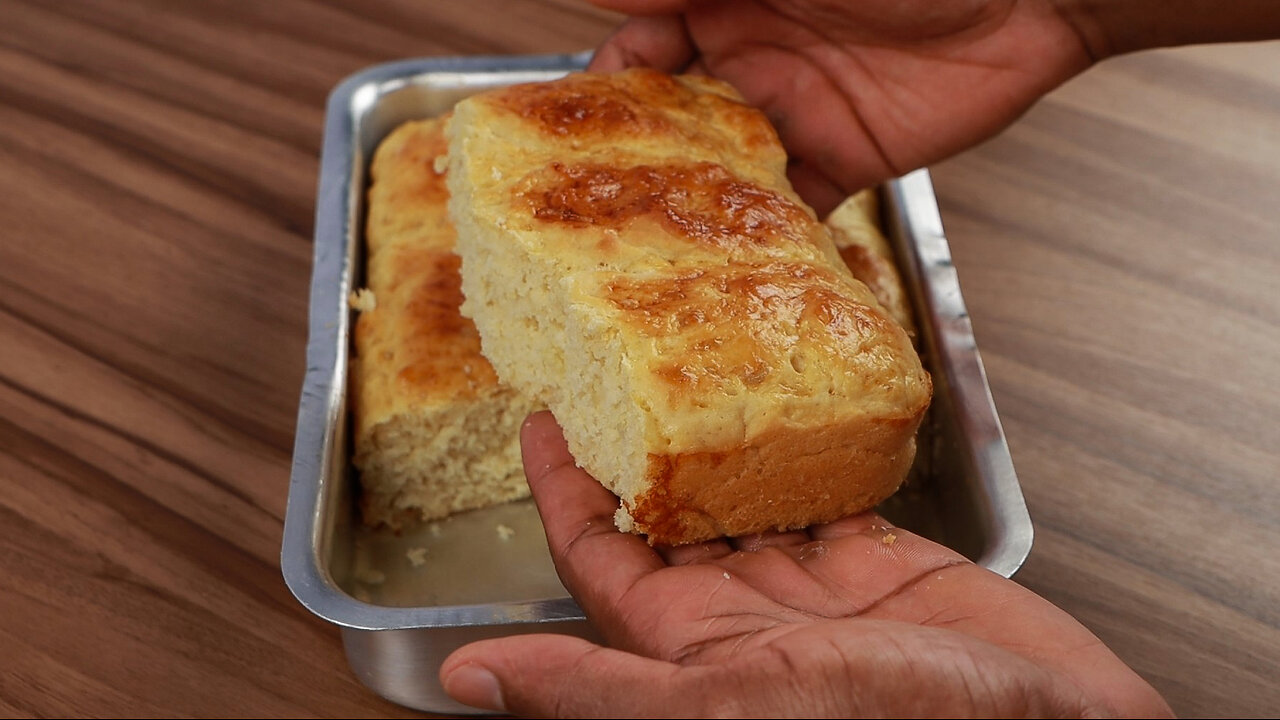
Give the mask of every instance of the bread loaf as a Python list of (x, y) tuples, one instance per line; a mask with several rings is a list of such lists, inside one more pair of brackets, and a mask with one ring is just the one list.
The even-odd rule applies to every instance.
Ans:
[(366, 233), (366, 291), (355, 328), (355, 357), (353, 361), (354, 463), (360, 472), (361, 504), (365, 523), (399, 528), (405, 521), (430, 519), (529, 495), (520, 462), (518, 427), (537, 405), (502, 384), (483, 355), (474, 325), (457, 310), (462, 300), (457, 256), (453, 252), (455, 234), (446, 214), (447, 188), (436, 164), (445, 149), (440, 118), (402, 125), (381, 144), (372, 162)]
[(448, 125), (450, 214), (457, 228), (465, 314), (475, 320), (485, 354), (505, 382), (554, 410), (577, 462), (621, 499), (616, 523), (656, 544), (679, 544), (827, 521), (874, 506), (899, 486), (913, 460), (915, 434), (932, 388), (906, 333), (844, 266), (828, 233), (785, 180), (786, 156), (770, 124), (726, 85), (709, 79), (634, 70), (612, 75), (576, 74), (559, 81), (500, 89), (461, 101)]

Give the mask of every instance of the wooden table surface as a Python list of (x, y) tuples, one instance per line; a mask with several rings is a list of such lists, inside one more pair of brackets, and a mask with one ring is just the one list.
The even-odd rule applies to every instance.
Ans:
[[(574, 51), (596, 46), (617, 20), (576, 0), (177, 2), (0, 0), (0, 712), (14, 716), (412, 716), (362, 687), (348, 669), (337, 629), (295, 602), (280, 576), (279, 554), (304, 353), (318, 158), (326, 94), (344, 77), (377, 62), (420, 56)], [(1109, 61), (1059, 89), (999, 138), (932, 168), (948, 236), (1036, 532), (1035, 547), (1016, 579), (1077, 616), (1187, 716), (1259, 716), (1280, 714), (1280, 149), (1280, 43), (1159, 50)]]

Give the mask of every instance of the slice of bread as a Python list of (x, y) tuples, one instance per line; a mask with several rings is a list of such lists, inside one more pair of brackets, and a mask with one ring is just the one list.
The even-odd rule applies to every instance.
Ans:
[(929, 402), (931, 385), (906, 333), (844, 266), (827, 230), (795, 195), (785, 178), (786, 156), (765, 116), (745, 105), (731, 88), (714, 80), (633, 70), (613, 75), (575, 74), (562, 80), (490, 91), (460, 102), (448, 126), (450, 214), (457, 229), (464, 295), (463, 314), (475, 320), (485, 353), (503, 381), (550, 407), (563, 427), (576, 461), (622, 499), (616, 523), (656, 544), (681, 544), (829, 521), (873, 506), (898, 488), (914, 458), (914, 435)]
[(462, 298), (457, 256), (453, 252), (455, 234), (446, 214), (447, 187), (435, 164), (445, 150), (441, 118), (402, 125), (379, 146), (372, 163), (366, 234), (366, 291), (359, 294), (353, 364), (354, 463), (360, 473), (362, 514), (366, 524), (399, 527), (407, 521), (432, 519), (529, 495), (521, 466), (517, 432), (526, 415), (540, 406), (502, 384), (480, 350), (480, 340), (473, 323), (458, 313)]

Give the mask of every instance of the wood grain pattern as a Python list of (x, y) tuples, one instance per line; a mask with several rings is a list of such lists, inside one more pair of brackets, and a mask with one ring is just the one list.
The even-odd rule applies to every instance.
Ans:
[(998, 139), (934, 169), (942, 211), (997, 402), (1036, 529), (1036, 546), (1017, 579), (1075, 615), (1163, 693), (1180, 716), (1268, 716), (1280, 708), (1280, 491), (1276, 485), (1280, 453), (1280, 168), (1280, 46), (1274, 43), (1152, 52), (1112, 60), (1059, 89)]
[[(1, 0), (0, 5), (0, 573), (0, 714), (15, 716), (412, 716), (361, 687), (347, 667), (338, 632), (296, 603), (279, 576), (279, 551), (304, 350), (318, 153), (326, 95), (342, 78), (374, 63), (415, 56), (576, 51), (598, 44), (616, 19), (577, 0), (426, 2), (420, 0), (72, 1)], [(1265, 716), (1280, 709), (1280, 237), (1280, 45), (1270, 43), (1151, 52), (1109, 61), (1060, 89), (999, 138), (934, 168), (945, 224), (1036, 530), (1036, 547), (1018, 579), (1076, 615), (1188, 716)]]

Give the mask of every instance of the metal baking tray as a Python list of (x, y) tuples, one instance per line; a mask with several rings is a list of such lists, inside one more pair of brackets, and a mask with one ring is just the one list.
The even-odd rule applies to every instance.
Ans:
[[(356, 513), (357, 478), (351, 465), (347, 397), (352, 318), (346, 297), (361, 284), (366, 175), (371, 154), (382, 138), (403, 121), (440, 114), (471, 93), (513, 83), (551, 79), (582, 68), (590, 55), (574, 55), (419, 59), (375, 66), (344, 80), (329, 97), (318, 194), (306, 372), (301, 396), (281, 559), (283, 575), (294, 596), (309, 610), (340, 627), (348, 660), (357, 677), (378, 694), (408, 707), (440, 713), (479, 712), (447, 698), (436, 679), (441, 662), (453, 650), (476, 639), (530, 632), (556, 632), (594, 638), (591, 628), (554, 573), (537, 513), (530, 500), (464, 514), (397, 535), (363, 528)], [(998, 574), (1011, 577), (1031, 550), (1032, 529), (965, 310), (928, 172), (921, 169), (882, 187), (883, 222), (897, 252), (919, 318), (921, 353), (933, 377), (936, 394), (922, 434), (917, 464), (905, 488), (879, 508), (894, 523), (945, 544)]]

